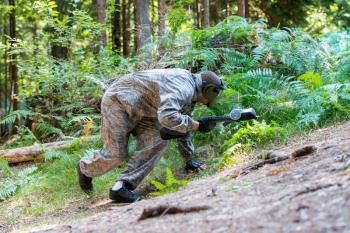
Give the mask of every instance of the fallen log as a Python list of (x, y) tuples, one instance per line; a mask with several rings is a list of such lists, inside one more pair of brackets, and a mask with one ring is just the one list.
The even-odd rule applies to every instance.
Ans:
[(5, 150), (1, 150), (0, 153), (0, 157), (3, 158), (8, 161), (9, 164), (32, 161), (34, 160), (38, 160), (43, 158), (43, 154), (47, 151), (56, 150), (61, 150), (67, 148), (73, 144), (82, 141), (85, 143), (91, 142), (97, 139), (98, 139), (99, 136), (89, 136), (91, 137), (81, 138), (77, 138), (72, 140), (64, 141), (59, 141), (50, 143), (40, 144), (33, 144), (35, 145), (25, 147)]
[(137, 221), (141, 221), (145, 219), (161, 216), (163, 216), (166, 214), (174, 214), (183, 213), (196, 212), (210, 209), (211, 207), (206, 205), (200, 206), (196, 206), (182, 207), (174, 205), (170, 205), (166, 204), (167, 205), (159, 205), (155, 207), (151, 207), (147, 208), (144, 209), (143, 212)]

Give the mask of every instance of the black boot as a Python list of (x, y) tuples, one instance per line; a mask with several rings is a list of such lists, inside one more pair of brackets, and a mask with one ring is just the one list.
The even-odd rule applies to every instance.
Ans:
[(90, 177), (88, 177), (81, 172), (79, 164), (79, 162), (77, 166), (77, 170), (78, 176), (79, 184), (81, 188), (84, 192), (88, 193), (92, 192), (93, 188), (92, 182), (92, 178)]
[(142, 196), (136, 194), (131, 191), (125, 187), (125, 185), (124, 184), (121, 188), (116, 191), (110, 189), (109, 196), (109, 198), (115, 202), (120, 203), (130, 203), (142, 200)]

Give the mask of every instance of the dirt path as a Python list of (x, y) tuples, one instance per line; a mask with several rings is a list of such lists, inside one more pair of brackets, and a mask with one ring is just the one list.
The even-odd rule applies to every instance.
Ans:
[[(188, 232), (194, 233), (199, 232), (217, 233), (224, 232), (350, 232), (350, 123), (340, 125), (318, 130), (308, 135), (294, 138), (287, 146), (277, 149), (285, 151), (292, 151), (303, 145), (311, 144), (317, 147), (317, 152), (294, 161), (285, 161), (265, 166), (246, 175), (235, 178), (230, 177), (237, 166), (214, 176), (192, 182), (180, 192), (124, 206), (109, 205), (106, 211), (91, 217), (67, 223), (63, 225), (47, 226), (43, 229), (32, 229), (31, 232), (143, 232), (177, 232), (181, 233)], [(146, 207), (153, 207), (167, 203), (183, 207), (208, 205), (210, 209), (197, 212), (174, 214), (176, 215), (164, 214), (163, 216), (137, 221)]]

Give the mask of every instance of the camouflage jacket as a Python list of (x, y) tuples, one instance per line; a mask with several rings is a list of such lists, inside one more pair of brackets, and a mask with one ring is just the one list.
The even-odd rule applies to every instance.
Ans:
[[(146, 117), (155, 118), (160, 125), (169, 129), (177, 131), (181, 133), (186, 133), (191, 132), (194, 122), (192, 118), (195, 105), (201, 95), (201, 79), (196, 78), (191, 72), (183, 69), (155, 69), (151, 70), (147, 70), (127, 75), (113, 82), (108, 88), (105, 94), (115, 96), (120, 102), (131, 117), (138, 118)], [(179, 139), (180, 145), (180, 152), (184, 155), (192, 155), (193, 151), (193, 146), (191, 142), (191, 134), (187, 138)]]

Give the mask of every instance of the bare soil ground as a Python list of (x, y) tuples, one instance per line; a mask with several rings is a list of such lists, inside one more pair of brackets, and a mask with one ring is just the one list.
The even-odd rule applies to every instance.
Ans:
[[(350, 123), (317, 130), (307, 135), (292, 138), (287, 145), (273, 149), (290, 152), (304, 145), (315, 145), (318, 151), (295, 160), (288, 160), (272, 164), (268, 164), (245, 175), (240, 175), (235, 178), (231, 177), (237, 170), (249, 164), (244, 164), (226, 170), (214, 176), (194, 181), (179, 192), (164, 196), (150, 199), (128, 205), (121, 206), (102, 201), (94, 206), (103, 206), (104, 211), (89, 217), (78, 220), (67, 221), (63, 224), (51, 225), (29, 230), (29, 232), (153, 232), (177, 232), (181, 233), (188, 232), (194, 233), (199, 232), (217, 233), (224, 232), (350, 232)], [(209, 206), (208, 210), (197, 211), (186, 213), (170, 214), (170, 210), (162, 210), (159, 216), (138, 221), (145, 208), (169, 204), (182, 208), (204, 206)]]

